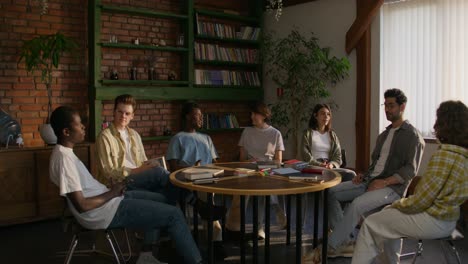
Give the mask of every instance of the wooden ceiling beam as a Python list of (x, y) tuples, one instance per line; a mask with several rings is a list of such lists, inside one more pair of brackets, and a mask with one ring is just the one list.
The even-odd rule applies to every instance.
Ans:
[(346, 34), (346, 51), (349, 55), (352, 51), (357, 46), (359, 41), (363, 36), (369, 27), (373, 19), (379, 10), (379, 9), (383, 4), (385, 0), (357, 0), (357, 16), (355, 20), (350, 28)]

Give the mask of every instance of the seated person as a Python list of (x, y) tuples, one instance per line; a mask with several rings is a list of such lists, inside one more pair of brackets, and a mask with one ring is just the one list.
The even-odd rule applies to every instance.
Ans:
[(62, 106), (54, 110), (51, 116), (51, 124), (59, 142), (54, 148), (50, 161), (50, 180), (59, 187), (60, 195), (65, 197), (70, 210), (78, 222), (85, 228), (94, 229), (131, 228), (145, 230), (144, 244), (136, 264), (156, 264), (160, 263), (152, 254), (151, 246), (154, 241), (154, 230), (163, 228), (168, 230), (170, 236), (174, 242), (178, 252), (183, 258), (185, 263), (202, 263), (202, 259), (181, 211), (176, 207), (164, 203), (165, 198), (159, 194), (145, 191), (126, 191), (125, 181), (117, 182), (111, 180), (111, 190), (95, 180), (73, 151), (74, 144), (84, 142), (85, 128), (82, 124), (78, 112), (69, 107)]
[[(208, 135), (197, 132), (196, 130), (201, 128), (203, 124), (203, 116), (200, 108), (197, 103), (189, 102), (184, 104), (182, 111), (182, 118), (184, 121), (184, 130), (178, 133), (170, 139), (166, 158), (169, 162), (171, 171), (175, 171), (182, 168), (193, 166), (203, 165), (215, 163), (218, 156), (212, 141)], [(225, 250), (222, 243), (222, 230), (219, 221), (213, 221), (213, 237), (215, 258), (222, 261), (226, 256)], [(220, 219), (225, 213), (225, 208), (223, 207), (215, 206), (213, 210), (214, 214), (214, 219)]]
[[(328, 169), (333, 169), (340, 168), (342, 161), (341, 149), (340, 142), (335, 132), (331, 129), (332, 123), (332, 113), (328, 104), (317, 104), (314, 108), (309, 121), (309, 128), (304, 131), (302, 146), (302, 160), (307, 162), (311, 165), (324, 167)], [(342, 177), (342, 181), (346, 181), (351, 180), (356, 175), (354, 171), (344, 169), (340, 169), (339, 172)]]
[[(386, 118), (392, 123), (378, 137), (372, 156), (372, 163), (364, 175), (359, 174), (351, 181), (344, 182), (328, 190), (328, 201), (329, 223), (333, 231), (329, 237), (328, 250), (329, 257), (335, 257), (342, 256), (349, 257), (353, 254), (344, 250), (346, 243), (350, 241), (350, 236), (362, 217), (367, 213), (401, 198), (403, 193), (411, 179), (416, 175), (419, 167), (425, 143), (419, 132), (408, 121), (403, 119), (407, 98), (400, 89), (389, 89), (384, 93)], [(321, 258), (321, 249), (318, 247), (304, 257), (306, 262)], [(352, 202), (346, 208), (343, 214), (340, 202)]]
[[(246, 127), (243, 131), (239, 143), (240, 157), (240, 161), (274, 161), (281, 164), (282, 158), (282, 153), (284, 149), (283, 139), (280, 131), (268, 124), (271, 117), (271, 111), (264, 103), (257, 103), (251, 112), (251, 118), (253, 127)], [(236, 231), (240, 231), (240, 196), (234, 196), (229, 212), (226, 225), (227, 230)], [(274, 209), (278, 224), (284, 228), (286, 225), (286, 219), (284, 211), (279, 205), (278, 196), (272, 194), (271, 199), (272, 206)], [(264, 198), (261, 196), (258, 217), (259, 226), (258, 235), (261, 238), (265, 238), (265, 233), (262, 227), (265, 210)], [(249, 195), (246, 198), (246, 204), (248, 203)]]
[(155, 165), (147, 160), (140, 135), (136, 131), (129, 127), (129, 124), (134, 117), (134, 112), (136, 108), (136, 101), (130, 94), (125, 94), (116, 97), (114, 101), (114, 118), (110, 126), (102, 131), (96, 140), (96, 147), (98, 155), (98, 175), (115, 180), (120, 181), (127, 178), (127, 190), (145, 190), (164, 194), (170, 204), (175, 204), (178, 197), (178, 190), (169, 182), (169, 172), (162, 167)]
[(358, 264), (374, 263), (375, 258), (383, 252), (389, 263), (399, 263), (399, 254), (401, 250), (401, 239), (406, 237), (418, 239), (435, 239), (449, 236), (456, 227), (456, 222), (460, 214), (460, 205), (468, 199), (468, 108), (460, 101), (448, 101), (441, 103), (437, 111), (437, 119), (434, 125), (435, 135), (441, 145), (431, 158), (426, 171), (417, 185), (413, 195), (396, 201), (385, 209), (366, 218), (361, 228), (356, 244), (352, 262)]
[[(115, 97), (114, 104), (114, 119), (108, 128), (104, 129), (98, 136), (96, 142), (96, 146), (98, 154), (98, 171), (99, 175), (108, 178), (119, 181), (123, 179), (127, 179), (127, 190), (145, 190), (160, 193), (165, 197), (168, 203), (175, 205), (178, 198), (181, 192), (188, 193), (188, 191), (175, 187), (169, 180), (169, 172), (160, 166), (147, 160), (141, 137), (136, 131), (129, 127), (129, 123), (134, 117), (134, 112), (136, 108), (136, 101), (133, 96), (126, 94)], [(206, 218), (208, 214), (208, 205), (190, 194), (186, 197), (188, 203), (197, 206), (201, 216)]]

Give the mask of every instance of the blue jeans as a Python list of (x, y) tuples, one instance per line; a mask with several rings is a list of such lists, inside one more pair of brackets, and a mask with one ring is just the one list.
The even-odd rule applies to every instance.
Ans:
[(133, 174), (128, 176), (129, 181), (127, 185), (127, 191), (140, 190), (144, 190), (156, 193), (162, 194), (167, 199), (164, 201), (159, 201), (174, 205), (175, 205), (180, 194), (180, 189), (175, 186), (170, 182), (169, 177), (170, 173), (162, 167), (156, 167), (137, 174)]
[(155, 241), (155, 229), (167, 229), (171, 238), (174, 243), (179, 254), (183, 256), (185, 263), (199, 263), (202, 259), (199, 251), (195, 243), (182, 213), (177, 207), (164, 203), (166, 199), (162, 194), (145, 191), (127, 191), (124, 198), (121, 202), (111, 223), (108, 227), (109, 229), (116, 228), (122, 228), (143, 229), (145, 233), (144, 243), (148, 245)]

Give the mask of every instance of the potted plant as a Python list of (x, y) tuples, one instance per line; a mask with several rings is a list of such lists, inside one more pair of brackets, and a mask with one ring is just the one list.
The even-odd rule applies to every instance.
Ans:
[(315, 104), (322, 100), (330, 95), (328, 88), (342, 80), (347, 76), (350, 68), (350, 64), (347, 58), (339, 58), (330, 55), (330, 48), (324, 48), (320, 47), (318, 40), (313, 33), (308, 37), (303, 36), (297, 29), (293, 29), (285, 38), (275, 38), (272, 33), (265, 34), (263, 41), (263, 57), (266, 75), (269, 76), (281, 91), (276, 102), (272, 104), (272, 121), (274, 125), (283, 130), (285, 138), (292, 137), (293, 143), (293, 153), (296, 153), (299, 141), (298, 134), (304, 125), (309, 119), (311, 111)]
[(48, 98), (46, 124), (40, 126), (40, 133), (43, 140), (48, 144), (55, 144), (57, 140), (50, 125), (50, 117), (52, 105), (52, 91), (51, 87), (53, 78), (53, 71), (58, 68), (61, 59), (64, 53), (71, 52), (76, 49), (78, 46), (75, 41), (59, 32), (54, 33), (56, 34), (38, 36), (30, 40), (24, 42), (21, 51), (19, 62), (24, 60), (27, 72), (33, 72), (37, 70), (41, 72), (41, 81), (45, 84)]

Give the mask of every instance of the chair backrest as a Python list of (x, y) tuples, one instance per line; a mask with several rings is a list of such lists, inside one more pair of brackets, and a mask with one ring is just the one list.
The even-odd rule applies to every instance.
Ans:
[(407, 188), (405, 192), (404, 197), (408, 197), (413, 194), (414, 194), (415, 189), (417, 185), (421, 179), (421, 176), (414, 176)]
[(340, 167), (342, 168), (346, 168), (347, 164), (346, 154), (346, 150), (343, 148), (342, 147), (341, 152), (342, 163)]

